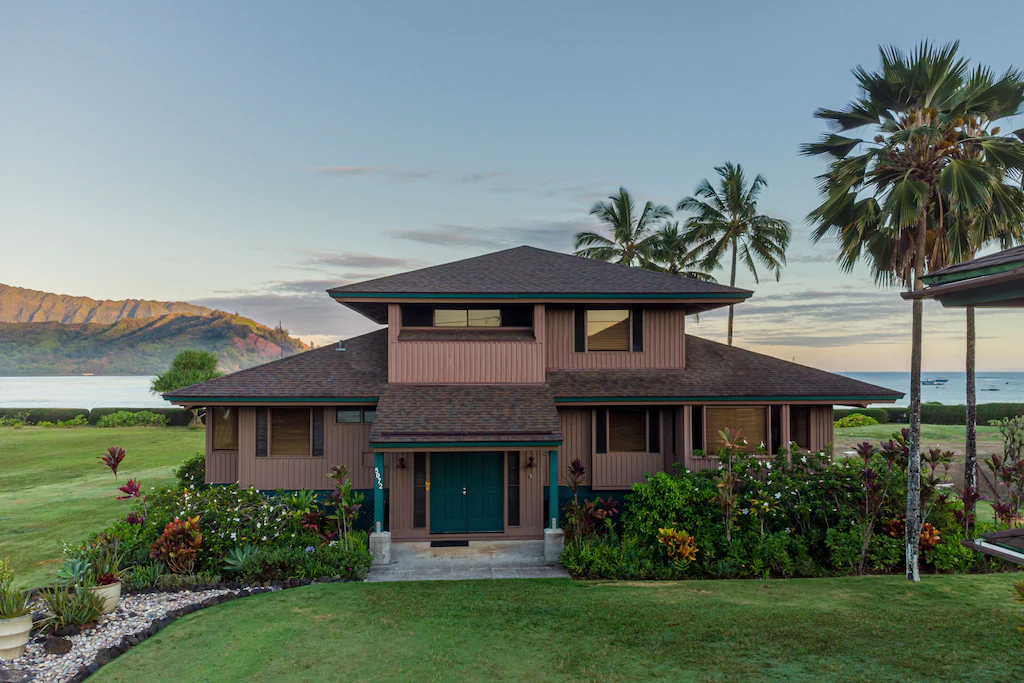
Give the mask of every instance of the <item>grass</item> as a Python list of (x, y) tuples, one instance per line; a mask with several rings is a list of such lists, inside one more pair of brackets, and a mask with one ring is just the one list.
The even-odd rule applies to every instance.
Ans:
[(615, 681), (626, 680), (735, 681), (760, 680), (817, 681), (1020, 680), (1020, 652), (1024, 638), (1015, 628), (1021, 609), (1014, 604), (1012, 584), (1022, 575), (926, 576), (919, 585), (908, 584), (901, 576), (757, 581), (688, 581), (673, 583), (578, 582), (559, 580), (327, 584), (246, 598), (188, 615), (100, 670), (92, 679), (99, 682), (138, 681), (155, 674), (174, 681), (447, 680)]
[(71, 429), (26, 427), (21, 429), (0, 428), (0, 550), (11, 560), (19, 585), (37, 587), (53, 578), (62, 559), (62, 541), (79, 542), (90, 533), (101, 529), (125, 513), (126, 504), (116, 499), (118, 485), (111, 473), (97, 458), (111, 445), (120, 445), (128, 453), (119, 470), (121, 484), (130, 477), (139, 479), (144, 489), (173, 483), (173, 470), (187, 457), (204, 449), (204, 432), (182, 428), (79, 428)]
[[(897, 432), (904, 428), (909, 428), (909, 424), (879, 424), (862, 427), (853, 427), (834, 430), (837, 436), (874, 440), (883, 439), (888, 439), (893, 432)], [(966, 437), (966, 427), (962, 425), (944, 425), (924, 424), (921, 431), (922, 443), (926, 443), (930, 441), (964, 441)], [(977, 432), (979, 440), (992, 441), (1001, 441), (1001, 437), (997, 427), (978, 425)]]

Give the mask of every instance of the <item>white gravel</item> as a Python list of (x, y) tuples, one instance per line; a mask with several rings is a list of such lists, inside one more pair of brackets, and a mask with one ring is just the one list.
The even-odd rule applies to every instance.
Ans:
[(85, 666), (91, 664), (99, 650), (117, 645), (123, 637), (146, 631), (154, 620), (163, 617), (173, 610), (230, 592), (229, 590), (209, 590), (197, 592), (158, 593), (123, 596), (115, 611), (100, 618), (96, 627), (80, 634), (68, 637), (72, 643), (72, 650), (66, 655), (49, 655), (44, 652), (45, 636), (34, 635), (22, 657), (1, 665), (8, 669), (21, 670), (34, 676), (33, 680), (58, 683), (70, 680)]

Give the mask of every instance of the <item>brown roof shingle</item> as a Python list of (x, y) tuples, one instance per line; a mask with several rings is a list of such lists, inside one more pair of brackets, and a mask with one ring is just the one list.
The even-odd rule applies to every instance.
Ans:
[(385, 389), (380, 398), (370, 438), (371, 443), (486, 442), (560, 441), (562, 437), (559, 419), (550, 387), (540, 385), (440, 386), (394, 385)]
[(824, 371), (688, 335), (686, 339), (686, 368), (682, 370), (657, 370), (547, 371), (547, 380), (557, 398), (613, 398), (636, 397), (720, 398), (802, 398), (826, 400), (830, 397), (874, 397), (884, 400), (902, 398), (902, 393)]
[(165, 394), (165, 398), (178, 401), (193, 398), (230, 398), (234, 399), (257, 398), (376, 398), (387, 381), (387, 329), (376, 331), (346, 340), (344, 351), (338, 351), (336, 345), (319, 348), (241, 371)]
[(347, 293), (376, 293), (384, 295), (419, 294), (500, 294), (539, 295), (543, 294), (632, 295), (678, 295), (683, 297), (706, 294), (744, 298), (752, 295), (750, 291), (675, 275), (604, 262), (528, 246), (522, 246), (466, 259), (339, 287), (328, 290), (335, 298), (344, 299)]

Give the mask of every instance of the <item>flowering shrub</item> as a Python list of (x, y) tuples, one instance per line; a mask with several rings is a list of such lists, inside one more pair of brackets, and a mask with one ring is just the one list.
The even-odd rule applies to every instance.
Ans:
[(201, 490), (209, 487), (205, 482), (205, 453), (198, 453), (187, 459), (175, 470), (174, 474), (179, 488), (186, 488), (192, 490)]
[(182, 574), (192, 574), (195, 567), (197, 556), (201, 548), (203, 536), (199, 529), (199, 516), (192, 518), (186, 517), (184, 521), (177, 518), (167, 524), (162, 535), (153, 544), (150, 558), (162, 560), (173, 573)]
[[(906, 496), (907, 436), (901, 431), (882, 444), (861, 444), (856, 457), (832, 459), (829, 450), (813, 453), (797, 451), (795, 444), (770, 458), (761, 448), (752, 455), (742, 452), (742, 436), (732, 431), (722, 436), (726, 446), (718, 452), (718, 469), (653, 474), (631, 488), (621, 516), (621, 537), (587, 537), (567, 544), (561, 561), (574, 575), (593, 578), (645, 578), (650, 579), (815, 576), (838, 573), (899, 572), (904, 562), (903, 518)], [(938, 450), (923, 457), (921, 556), (925, 571), (988, 571), (1004, 567), (1003, 561), (977, 554), (961, 546), (963, 500), (945, 486), (948, 454)], [(668, 535), (682, 528), (700, 551), (685, 563), (675, 562), (668, 550), (675, 541)], [(975, 531), (982, 533), (992, 526), (977, 522)]]

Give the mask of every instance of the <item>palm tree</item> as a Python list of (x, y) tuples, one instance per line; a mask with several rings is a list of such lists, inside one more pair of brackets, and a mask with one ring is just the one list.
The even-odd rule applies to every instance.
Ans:
[(654, 235), (655, 239), (652, 260), (644, 263), (641, 267), (708, 282), (717, 282), (712, 274), (704, 267), (700, 251), (695, 245), (693, 239), (689, 234), (680, 232), (679, 221), (665, 222)]
[[(926, 268), (946, 261), (958, 238), (947, 229), (969, 225), (971, 220), (948, 222), (944, 214), (947, 210), (961, 217), (982, 216), (986, 211), (1002, 213), (997, 221), (1013, 223), (1020, 209), (1007, 193), (1006, 177), (1024, 170), (1024, 147), (1015, 139), (1002, 136), (989, 124), (1016, 112), (1024, 99), (1024, 75), (1012, 69), (998, 78), (985, 66), (969, 72), (967, 60), (957, 57), (957, 42), (937, 48), (924, 41), (911, 55), (893, 47), (880, 47), (881, 65), (879, 71), (853, 70), (863, 94), (841, 110), (819, 109), (814, 115), (830, 123), (835, 131), (802, 148), (804, 154), (830, 157), (829, 170), (818, 179), (824, 202), (807, 216), (816, 226), (814, 241), (833, 234), (840, 246), (839, 265), (848, 272), (861, 257), (871, 262), (878, 283), (897, 282), (920, 290)], [(922, 323), (922, 300), (912, 300), (911, 434), (907, 476), (906, 552), (907, 578), (918, 582), (918, 540), (920, 528), (920, 423)], [(842, 135), (866, 127), (874, 130), (871, 140)], [(930, 245), (929, 225), (934, 226)]]
[(656, 225), (671, 216), (671, 210), (666, 205), (657, 205), (648, 201), (638, 215), (635, 201), (626, 189), (620, 187), (618, 194), (609, 197), (607, 201), (595, 203), (589, 214), (597, 217), (611, 233), (611, 238), (594, 231), (583, 231), (575, 235), (576, 255), (630, 266), (643, 264), (652, 260), (656, 245), (654, 230)]
[[(706, 178), (699, 183), (694, 196), (684, 198), (678, 205), (678, 210), (697, 214), (687, 220), (687, 239), (703, 255), (702, 262), (703, 268), (708, 271), (718, 268), (726, 252), (731, 250), (730, 286), (735, 287), (738, 263), (740, 259), (754, 277), (755, 282), (759, 282), (758, 261), (779, 279), (786, 260), (785, 253), (791, 238), (789, 222), (757, 213), (757, 203), (761, 192), (767, 183), (763, 176), (757, 175), (748, 187), (742, 166), (728, 162), (723, 166), (714, 168), (720, 179), (720, 188), (716, 190)], [(728, 322), (728, 345), (733, 345), (734, 306), (730, 303)]]

